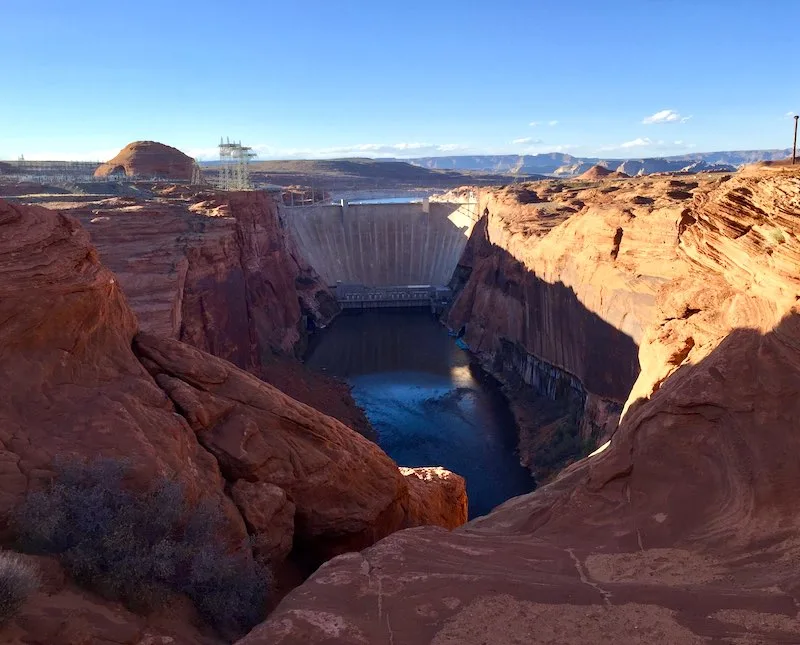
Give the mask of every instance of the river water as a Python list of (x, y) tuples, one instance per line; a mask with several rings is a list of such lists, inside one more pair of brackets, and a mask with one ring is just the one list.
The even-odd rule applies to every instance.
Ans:
[(332, 325), (312, 338), (306, 358), (307, 366), (342, 378), (351, 384), (355, 401), (362, 407), (379, 436), (379, 444), (398, 464), (406, 466), (439, 465), (466, 477), (470, 518), (483, 515), (505, 500), (534, 490), (534, 479), (519, 463), (516, 451), (517, 434), (513, 417), (496, 381), (473, 363), (469, 354), (458, 348), (443, 326), (429, 312), (402, 310), (373, 310), (340, 315)]

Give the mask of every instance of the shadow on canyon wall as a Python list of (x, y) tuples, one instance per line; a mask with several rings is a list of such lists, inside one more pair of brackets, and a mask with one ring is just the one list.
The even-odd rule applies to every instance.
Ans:
[[(800, 452), (800, 435), (797, 431), (800, 402), (800, 315), (792, 310), (766, 334), (752, 328), (734, 328), (711, 352), (694, 362), (683, 362), (649, 398), (638, 398), (627, 411), (606, 452), (588, 462), (589, 470), (583, 484), (586, 494), (596, 495), (624, 510), (625, 522), (637, 530), (615, 538), (617, 550), (672, 547), (677, 543), (698, 544), (717, 549), (733, 546), (748, 551), (756, 550), (765, 563), (780, 560), (783, 546), (790, 547), (799, 526), (796, 510), (796, 490), (800, 482), (800, 462), (790, 457)], [(598, 525), (588, 522), (586, 540), (596, 540)], [(563, 529), (566, 516), (548, 526), (547, 531)], [(570, 531), (578, 531), (572, 517)]]
[[(548, 283), (508, 252), (490, 241), (485, 216), (477, 223), (451, 284), (459, 292), (446, 318), (449, 326), (457, 330), (464, 329), (466, 342), (484, 361), (492, 372), (504, 375), (520, 428), (520, 454), (539, 480), (544, 479), (571, 461), (588, 453), (616, 428), (620, 412), (639, 374), (638, 346), (631, 336), (608, 322), (582, 302), (572, 288), (562, 282)], [(629, 303), (603, 303), (607, 311), (623, 310)], [(531, 389), (523, 388), (519, 381), (524, 381)]]

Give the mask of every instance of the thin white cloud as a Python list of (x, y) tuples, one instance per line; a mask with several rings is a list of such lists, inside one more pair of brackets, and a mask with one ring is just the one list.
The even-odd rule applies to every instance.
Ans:
[(552, 120), (548, 122), (548, 126), (552, 127), (558, 125), (559, 121), (557, 120)]
[(531, 137), (524, 137), (522, 138), (514, 139), (511, 143), (515, 145), (529, 144), (530, 145), (540, 144), (544, 142), (540, 139), (535, 139)]
[(541, 152), (565, 152), (569, 150), (573, 150), (579, 147), (578, 145), (574, 144), (561, 144), (563, 145), (547, 146), (546, 145), (546, 149), (542, 149)]
[(454, 144), (442, 144), (438, 146), (439, 152), (447, 152), (462, 151), (467, 149), (467, 147), (461, 144)]
[(638, 137), (638, 138), (619, 144), (602, 146), (596, 149), (597, 154), (598, 153), (629, 150), (641, 148), (648, 148), (654, 151), (658, 151), (665, 153), (695, 148), (696, 144), (692, 143), (688, 143), (683, 140), (666, 141), (664, 140), (654, 140), (648, 137)]
[(794, 117), (796, 113), (794, 111), (790, 111), (785, 114), (786, 117)]
[(655, 114), (645, 117), (642, 121), (643, 124), (649, 125), (654, 124), (675, 123), (679, 122), (684, 123), (693, 117), (692, 116), (683, 117), (676, 111), (670, 109), (666, 109), (655, 113)]
[(530, 121), (529, 126), (533, 127), (537, 127), (545, 124), (551, 127), (555, 126), (559, 124), (559, 120), (551, 120), (547, 121)]
[(619, 148), (626, 149), (638, 147), (644, 147), (652, 145), (653, 143), (652, 139), (639, 137), (633, 140), (623, 143), (618, 146)]
[(537, 127), (543, 123), (540, 121), (531, 121), (529, 124), (529, 126), (533, 127)]

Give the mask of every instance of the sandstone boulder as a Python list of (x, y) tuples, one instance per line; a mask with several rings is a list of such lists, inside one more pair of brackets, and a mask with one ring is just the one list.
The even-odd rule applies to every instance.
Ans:
[(409, 502), (407, 526), (433, 525), (451, 529), (456, 528), (466, 523), (468, 515), (468, 502), (464, 478), (440, 467), (423, 467), (411, 468), (401, 467), (400, 472), (405, 478), (409, 488)]
[[(397, 467), (376, 445), (329, 416), (294, 400), (249, 373), (177, 340), (140, 333), (115, 276), (101, 265), (85, 231), (74, 218), (39, 207), (19, 207), (0, 201), (0, 377), (5, 385), (0, 394), (0, 541), (11, 540), (13, 512), (27, 493), (52, 479), (54, 457), (92, 458), (99, 455), (130, 460), (130, 487), (149, 489), (154, 479), (165, 477), (181, 481), (190, 500), (220, 504), (227, 521), (224, 536), (237, 549), (252, 535), (255, 555), (277, 566), (293, 548), (296, 564), (312, 569), (325, 559), (342, 552), (365, 547), (403, 526), (429, 521), (454, 522), (432, 512), (422, 518), (409, 508), (409, 486)], [(115, 603), (108, 603), (69, 586), (62, 576), (49, 572), (45, 595), (38, 595), (11, 625), (1, 628), (0, 641), (24, 643), (117, 643), (208, 642), (188, 625), (197, 620), (185, 612), (174, 615), (177, 625), (135, 617)], [(415, 493), (416, 509), (441, 505), (442, 493), (433, 486)]]
[(296, 508), (294, 523), (294, 538), (300, 552), (318, 562), (344, 551), (363, 548), (400, 527), (403, 523), (408, 505), (408, 488), (396, 465), (378, 447), (335, 420), (288, 397), (275, 388), (215, 357), (210, 356), (181, 342), (140, 333), (136, 338), (134, 348), (182, 416), (187, 419), (202, 445), (215, 456), (226, 479), (232, 483), (241, 480), (271, 484), (284, 490)]
[(257, 537), (253, 547), (255, 557), (272, 564), (282, 562), (291, 551), (294, 534), (295, 505), (288, 497), (284, 490), (272, 484), (266, 483), (252, 483), (240, 478), (231, 488), (231, 497), (241, 512), (250, 533)]

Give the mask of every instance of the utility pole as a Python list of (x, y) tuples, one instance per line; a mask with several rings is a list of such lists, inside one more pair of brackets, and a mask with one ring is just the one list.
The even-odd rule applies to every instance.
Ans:
[(792, 156), (792, 165), (795, 165), (796, 161), (797, 142), (798, 120), (800, 116), (796, 115), (794, 117), (795, 122), (794, 133), (793, 151)]

